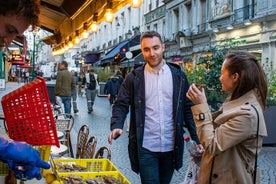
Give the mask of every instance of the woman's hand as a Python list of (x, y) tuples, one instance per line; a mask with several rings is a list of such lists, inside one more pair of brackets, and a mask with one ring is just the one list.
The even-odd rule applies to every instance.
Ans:
[(193, 83), (190, 87), (187, 93), (186, 94), (187, 98), (189, 98), (195, 105), (205, 103), (207, 103), (207, 100), (205, 94), (205, 89), (203, 88), (201, 88), (201, 90), (197, 88), (195, 84)]
[(205, 150), (203, 146), (201, 145), (203, 144), (198, 144), (196, 149), (197, 149), (198, 152), (202, 154)]

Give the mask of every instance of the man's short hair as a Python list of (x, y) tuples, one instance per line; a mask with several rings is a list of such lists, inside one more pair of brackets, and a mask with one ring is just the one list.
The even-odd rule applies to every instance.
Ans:
[(62, 61), (60, 64), (64, 65), (67, 69), (68, 66), (68, 63), (66, 61)]
[(162, 44), (162, 41), (163, 43), (161, 36), (158, 32), (154, 31), (147, 31), (143, 33), (142, 34), (140, 37), (140, 41), (141, 43), (144, 38), (149, 38), (158, 37)]
[(89, 72), (94, 72), (94, 69), (90, 69)]

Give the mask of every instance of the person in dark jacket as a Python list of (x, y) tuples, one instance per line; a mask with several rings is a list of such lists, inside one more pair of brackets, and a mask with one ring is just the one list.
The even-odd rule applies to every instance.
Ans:
[(119, 92), (120, 87), (122, 83), (122, 78), (121, 80), (120, 76), (114, 75), (116, 76), (112, 76), (107, 82), (105, 86), (105, 90), (108, 96), (108, 98), (111, 106), (112, 105), (113, 105), (117, 97), (118, 92)]
[(189, 88), (189, 84), (186, 76), (177, 65), (166, 63), (163, 57), (165, 46), (162, 42), (160, 34), (154, 31), (149, 31), (142, 34), (140, 39), (141, 43), (141, 48), (146, 64), (135, 69), (127, 75), (120, 89), (116, 100), (112, 110), (111, 125), (111, 132), (108, 138), (109, 144), (112, 144), (112, 140), (115, 139), (123, 133), (123, 126), (130, 107), (129, 143), (128, 148), (131, 167), (134, 172), (140, 173), (141, 183), (146, 184), (158, 183), (165, 184), (170, 183), (174, 170), (179, 170), (182, 166), (183, 162), (184, 140), (183, 136), (184, 132), (184, 125), (187, 127), (192, 139), (196, 141), (199, 149), (203, 149), (198, 139), (191, 109), (193, 103), (185, 96)]

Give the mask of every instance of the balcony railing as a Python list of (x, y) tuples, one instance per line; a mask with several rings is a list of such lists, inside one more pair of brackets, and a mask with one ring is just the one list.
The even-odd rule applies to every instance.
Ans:
[(254, 14), (253, 13), (253, 6), (251, 5), (247, 5), (249, 6), (246, 6), (242, 8), (234, 10), (234, 14), (231, 16), (233, 20), (231, 20), (235, 23), (240, 23), (246, 21), (244, 20), (249, 20), (253, 18)]
[(243, 23), (247, 20), (250, 20), (254, 18), (254, 12), (253, 5), (249, 5), (242, 8), (237, 9), (232, 12), (228, 15), (230, 16), (225, 16), (222, 18), (216, 19), (211, 21), (210, 23), (212, 28), (224, 28), (229, 25), (231, 25), (233, 26), (237, 24)]

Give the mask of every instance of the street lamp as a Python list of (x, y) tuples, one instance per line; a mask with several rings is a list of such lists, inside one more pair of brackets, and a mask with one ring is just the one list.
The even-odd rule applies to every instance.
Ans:
[(39, 36), (40, 33), (38, 29), (34, 29), (36, 30), (33, 30), (33, 44), (32, 59), (32, 63), (33, 61), (32, 66), (32, 78), (34, 81), (35, 75), (35, 69), (36, 55), (38, 44), (36, 42), (36, 37)]

